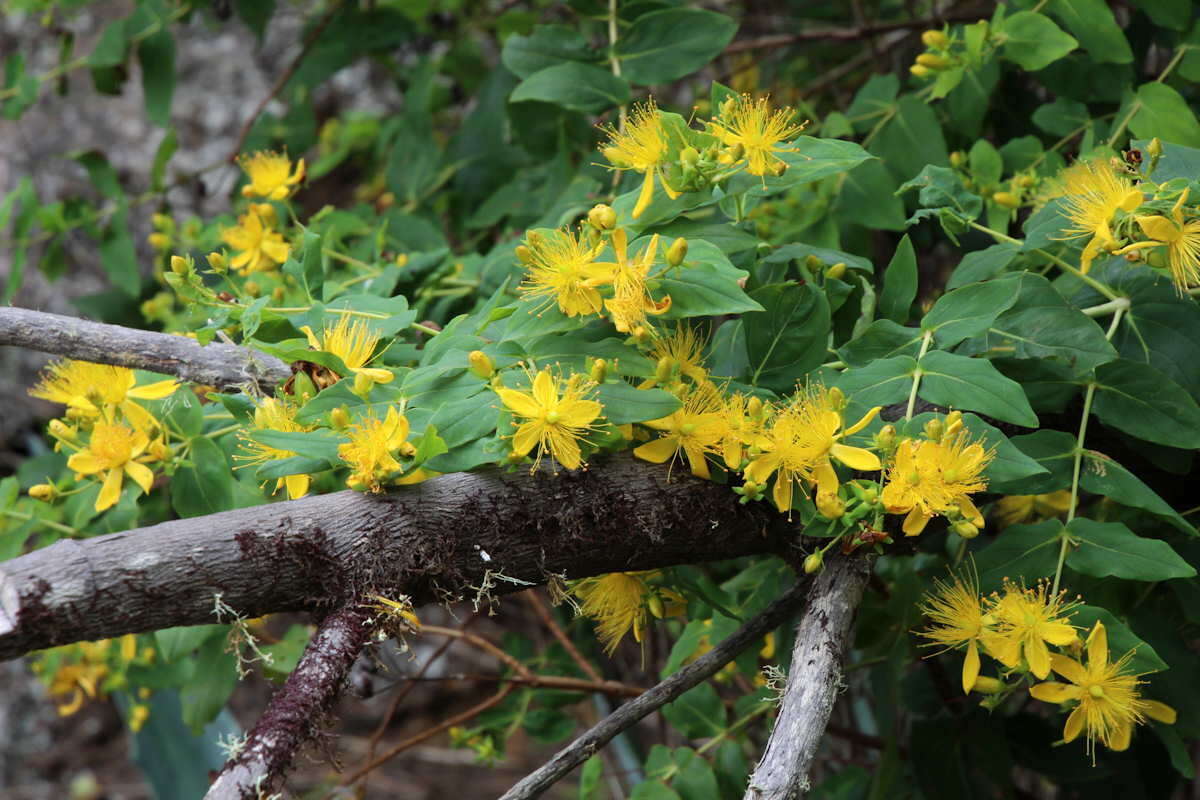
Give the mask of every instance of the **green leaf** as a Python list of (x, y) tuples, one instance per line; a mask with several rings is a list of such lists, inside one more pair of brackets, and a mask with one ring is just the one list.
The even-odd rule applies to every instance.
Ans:
[(576, 723), (574, 719), (561, 711), (549, 708), (538, 708), (529, 711), (522, 721), (522, 727), (535, 740), (546, 743), (555, 743), (567, 738), (571, 735), (575, 728)]
[(622, 75), (634, 84), (647, 85), (670, 82), (686, 76), (702, 68), (723, 51), (736, 33), (737, 23), (728, 16), (705, 10), (690, 8), (669, 8), (640, 15), (628, 31), (623, 31), (617, 41), (616, 54), (620, 61)]
[[(746, 271), (735, 268), (728, 258), (716, 245), (703, 240), (690, 240), (687, 257), (680, 268), (668, 270), (658, 281), (660, 288), (672, 298), (671, 310), (664, 317), (674, 319), (698, 316), (713, 316), (763, 310), (761, 305), (750, 298), (739, 285), (749, 276)], [(671, 245), (665, 241), (661, 245), (664, 251)], [(640, 242), (635, 242), (632, 248), (636, 250)]]
[(1064, 527), (1060, 521), (1052, 519), (1033, 524), (1014, 525), (1004, 529), (997, 539), (975, 556), (975, 566), (979, 575), (979, 589), (985, 593), (1000, 589), (1005, 578), (1031, 585), (1038, 579), (1052, 575), (1055, 571)]
[(816, 181), (829, 176), (848, 172), (866, 162), (878, 159), (856, 143), (842, 140), (799, 136), (791, 143), (796, 149), (777, 154), (788, 168), (782, 176), (769, 175), (764, 177), (743, 174), (731, 180), (728, 194), (735, 194), (744, 187), (750, 196), (769, 196), (801, 184)]
[(96, 44), (87, 59), (87, 66), (92, 68), (107, 67), (113, 67), (121, 64), (125, 61), (127, 45), (126, 24), (125, 18), (109, 22), (104, 28)]
[(1140, 537), (1123, 524), (1116, 522), (1100, 522), (1078, 517), (1067, 523), (1067, 530), (1079, 545), (1069, 551), (1066, 563), (1073, 570), (1082, 574), (1101, 578), (1110, 576), (1129, 580), (1156, 581), (1196, 576), (1196, 570), (1176, 553), (1167, 543), (1160, 540)]
[(1179, 530), (1192, 536), (1197, 535), (1196, 531), (1181, 515), (1139, 478), (1110, 457), (1093, 450), (1085, 450), (1079, 485), (1086, 491), (1128, 507), (1139, 509), (1163, 518)]
[(1096, 390), (1091, 411), (1105, 424), (1147, 441), (1175, 448), (1200, 449), (1200, 408), (1188, 393), (1164, 374), (1147, 365), (1124, 359), (1119, 359), (1096, 368)]
[(1140, 86), (1133, 102), (1137, 110), (1130, 119), (1129, 130), (1138, 137), (1147, 138), (1157, 137), (1164, 141), (1192, 147), (1200, 147), (1200, 125), (1186, 100), (1174, 89), (1164, 83), (1152, 82)]
[(138, 47), (138, 56), (141, 69), (146, 116), (150, 121), (162, 127), (169, 126), (172, 100), (175, 86), (175, 50), (174, 39), (167, 30), (160, 31), (142, 40)]
[(941, 347), (949, 348), (967, 338), (981, 334), (990, 328), (999, 314), (1011, 307), (1017, 300), (1015, 279), (1015, 275), (994, 280), (973, 284), (948, 292), (941, 296), (921, 321), (921, 330), (934, 332), (934, 341)]
[(905, 229), (906, 214), (903, 200), (896, 195), (898, 183), (881, 160), (875, 159), (863, 163), (847, 173), (837, 200), (837, 212), (840, 220), (850, 224), (861, 225), (869, 229), (900, 231)]
[(540, 101), (553, 104), (570, 110), (586, 113), (598, 113), (613, 107), (626, 104), (630, 101), (630, 90), (627, 82), (608, 71), (592, 65), (570, 62), (540, 70), (524, 80), (515, 88), (510, 97), (510, 102)]
[(718, 735), (726, 728), (726, 712), (720, 697), (710, 683), (704, 683), (695, 687), (662, 708), (663, 715), (675, 728), (688, 738), (705, 738)]
[(238, 680), (235, 657), (225, 650), (224, 638), (211, 638), (202, 646), (197, 657), (194, 677), (181, 688), (181, 698), (184, 723), (197, 735), (221, 711), (236, 685)]
[[(948, 168), (931, 164), (923, 167), (919, 173), (899, 186), (897, 192), (903, 193), (913, 189), (918, 189), (918, 202), (923, 209), (939, 212), (939, 216), (950, 215), (958, 220), (967, 221), (976, 219), (984, 207), (980, 197), (966, 189), (959, 174)], [(929, 216), (919, 211), (908, 221), (910, 225), (924, 216)]]
[(1033, 122), (1044, 131), (1056, 136), (1066, 136), (1088, 125), (1092, 118), (1086, 104), (1062, 96), (1053, 101), (1038, 107), (1032, 115)]
[(1051, 0), (1050, 9), (1078, 39), (1094, 61), (1125, 64), (1133, 61), (1133, 55), (1127, 40), (1105, 0)]
[(764, 286), (751, 293), (751, 298), (762, 305), (763, 311), (745, 313), (742, 318), (746, 333), (748, 351), (751, 355), (751, 384), (780, 392), (791, 392), (798, 380), (825, 361), (830, 327), (830, 308), (824, 293), (810, 283), (799, 285), (789, 283)]
[(297, 432), (290, 432), (271, 430), (254, 430), (249, 435), (252, 440), (264, 445), (282, 450), (292, 451), (304, 456), (323, 459), (334, 464), (341, 463), (337, 448), (346, 440), (327, 431)]
[(1031, 434), (1015, 436), (1011, 440), (1020, 450), (1034, 459), (1050, 473), (1046, 478), (1033, 478), (1018, 487), (1009, 487), (1008, 492), (1014, 494), (1044, 494), (1067, 488), (1071, 485), (1076, 436), (1062, 431), (1040, 430)]
[(996, 419), (1027, 427), (1037, 427), (1038, 419), (1019, 384), (1001, 374), (990, 361), (953, 354), (943, 351), (933, 351), (926, 354), (918, 364), (923, 374), (918, 396), (932, 403), (947, 407), (975, 411)]
[(175, 128), (171, 126), (161, 141), (155, 153), (151, 168), (151, 192), (161, 192), (164, 188), (166, 166), (178, 148), (178, 141)]
[(850, 367), (865, 367), (875, 360), (900, 355), (917, 356), (923, 334), (919, 329), (900, 325), (888, 319), (879, 319), (870, 324), (859, 334), (837, 350), (838, 356)]
[(901, 240), (884, 274), (883, 287), (879, 297), (879, 311), (882, 316), (901, 324), (906, 320), (917, 292), (917, 269), (916, 254), (907, 233)]
[(582, 35), (574, 28), (562, 25), (537, 25), (529, 35), (513, 34), (505, 40), (501, 55), (503, 65), (520, 78), (524, 79), (543, 69), (567, 62), (592, 62), (600, 60), (600, 54), (590, 48)]
[(189, 464), (177, 470), (170, 483), (170, 492), (173, 509), (183, 518), (202, 516), (228, 510), (233, 507), (233, 493), (234, 481), (230, 466), (224, 453), (212, 440), (202, 437), (195, 437), (190, 442)]
[(953, 290), (977, 282), (985, 281), (998, 275), (1014, 260), (1019, 252), (1019, 245), (1008, 243), (1000, 243), (984, 249), (965, 254), (946, 283), (946, 290)]
[(1005, 57), (1015, 62), (1028, 71), (1040, 70), (1074, 50), (1078, 45), (1077, 40), (1065, 32), (1046, 16), (1030, 11), (1019, 11), (1004, 21), (1001, 33), (1003, 38), (1002, 52)]
[(678, 769), (671, 785), (683, 800), (713, 800), (721, 796), (715, 773), (712, 767), (704, 757), (698, 755), (690, 748), (680, 747), (675, 750), (674, 759)]
[(614, 424), (625, 424), (658, 419), (668, 416), (681, 407), (682, 403), (673, 395), (661, 389), (640, 390), (623, 381), (613, 381), (601, 385), (599, 389), (599, 400), (604, 405), (604, 417)]
[(681, 800), (680, 796), (661, 781), (644, 781), (636, 785), (629, 796), (629, 800)]
[[(283, 272), (294, 277), (302, 284), (308, 297), (313, 298), (318, 297), (324, 278), (322, 249), (324, 240), (324, 236), (303, 228), (301, 247), (290, 250), (288, 259), (282, 267)], [(343, 303), (353, 303), (353, 308), (359, 311), (359, 297), (355, 297), (353, 301), (346, 299)]]
[(578, 800), (598, 800), (598, 793), (604, 764), (601, 755), (597, 754), (590, 757), (584, 764), (580, 774)]
[(929, 165), (943, 166), (948, 164), (948, 153), (942, 129), (932, 108), (917, 96), (911, 94), (901, 97), (895, 106), (895, 113), (880, 130), (873, 144), (871, 152), (880, 157), (898, 180), (907, 180), (914, 177)]
[(976, 183), (986, 187), (993, 186), (999, 182), (1002, 176), (1004, 166), (1002, 158), (994, 146), (987, 139), (980, 139), (971, 148), (968, 154), (968, 162), (971, 174)]
[[(838, 378), (835, 383), (858, 408), (859, 414), (876, 405), (884, 406), (903, 401), (908, 397), (917, 363), (912, 357), (906, 355), (879, 359), (863, 367), (847, 369)], [(847, 417), (855, 417), (854, 411), (848, 411)]]
[(188, 656), (211, 638), (224, 636), (229, 630), (228, 625), (211, 624), (207, 625), (176, 627), (154, 631), (154, 636), (158, 655), (167, 662), (172, 662), (181, 656)]
[(1169, 669), (1169, 665), (1160, 658), (1154, 648), (1140, 638), (1125, 624), (1106, 609), (1088, 605), (1081, 605), (1074, 610), (1071, 623), (1082, 628), (1081, 633), (1085, 636), (1094, 626), (1096, 622), (1103, 622), (1108, 638), (1110, 662), (1115, 661), (1129, 651), (1135, 652), (1128, 665), (1131, 673), (1144, 675)]

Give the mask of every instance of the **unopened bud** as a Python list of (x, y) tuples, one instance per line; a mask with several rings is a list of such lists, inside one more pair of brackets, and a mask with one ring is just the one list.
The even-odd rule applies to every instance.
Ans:
[(955, 410), (949, 413), (946, 417), (946, 435), (950, 435), (955, 433), (961, 429), (963, 424), (963, 417), (961, 411)]
[(700, 153), (694, 148), (690, 146), (683, 148), (680, 153), (680, 162), (687, 166), (694, 167), (698, 162), (700, 158)]
[(1021, 188), (1029, 188), (1035, 185), (1036, 179), (1030, 175), (1025, 174), (1014, 177), (1013, 182), (1015, 185)]
[(651, 592), (647, 599), (647, 608), (654, 617), (659, 619), (663, 618), (665, 611), (664, 605), (660, 596), (655, 592)]
[(685, 238), (681, 237), (675, 240), (667, 250), (666, 259), (670, 266), (679, 266), (686, 257), (688, 250), (688, 243)]
[(838, 262), (828, 268), (825, 273), (826, 277), (832, 279), (841, 279), (845, 274), (847, 267), (844, 262)]
[(954, 533), (964, 539), (971, 539), (977, 537), (979, 533), (979, 527), (968, 521), (963, 520), (953, 524), (952, 529)]
[(528, 265), (533, 264), (533, 257), (531, 249), (525, 245), (518, 245), (515, 250), (515, 254), (518, 260), (522, 263)]
[(173, 232), (176, 226), (173, 218), (168, 215), (160, 213), (154, 213), (151, 218), (153, 227), (157, 230), (168, 232)]
[(896, 429), (894, 425), (888, 424), (883, 427), (875, 436), (875, 444), (878, 449), (884, 451), (890, 451), (894, 446), (896, 442)]
[(912, 64), (909, 69), (910, 73), (915, 77), (924, 79), (929, 77), (934, 73), (927, 67), (920, 64)]
[(285, 296), (285, 290), (283, 286), (276, 286), (272, 291), (272, 298), (274, 302), (278, 303), (282, 302)]
[(364, 373), (360, 372), (355, 374), (353, 385), (353, 392), (361, 397), (367, 396), (374, 385), (374, 382), (370, 376)]
[(51, 502), (56, 497), (57, 493), (56, 488), (51, 484), (38, 484), (31, 487), (28, 491), (30, 497), (46, 502)]
[(606, 360), (602, 359), (597, 359), (591, 364), (590, 375), (591, 379), (597, 384), (603, 384), (607, 377), (608, 364)]
[(939, 30), (926, 30), (921, 34), (921, 39), (925, 46), (940, 49), (944, 49), (949, 45), (950, 41), (946, 34)]
[(945, 424), (941, 419), (935, 417), (927, 422), (923, 429), (925, 436), (932, 441), (940, 441), (945, 433)]
[(474, 350), (469, 353), (468, 358), (470, 371), (475, 375), (486, 380), (492, 377), (495, 371), (493, 362), (482, 350)]
[(726, 153), (731, 162), (736, 162), (740, 160), (744, 157), (745, 151), (744, 146), (739, 142), (727, 148)]
[(756, 419), (761, 418), (763, 411), (763, 402), (760, 397), (755, 396), (750, 398), (747, 405), (747, 410), (751, 418)]
[(916, 61), (917, 65), (924, 66), (932, 70), (940, 70), (944, 69), (950, 65), (950, 61), (944, 57), (929, 53), (923, 53), (917, 56)]
[(1146, 148), (1147, 154), (1156, 159), (1162, 155), (1163, 150), (1161, 141), (1158, 137), (1154, 137), (1149, 143)]
[(207, 255), (207, 261), (211, 269), (218, 274), (224, 274), (228, 269), (228, 262), (224, 254), (215, 251)]
[(331, 426), (336, 430), (344, 430), (350, 423), (350, 419), (348, 411), (345, 407), (336, 407), (330, 413)]
[(588, 212), (588, 221), (594, 227), (600, 230), (610, 230), (615, 227), (617, 220), (617, 215), (615, 211), (611, 206), (604, 204), (597, 204)]
[(823, 516), (831, 520), (840, 518), (845, 512), (845, 503), (836, 493), (828, 492), (818, 492), (816, 499), (816, 506), (819, 513)]
[(244, 289), (249, 296), (256, 298), (261, 295), (261, 287), (256, 281), (247, 281), (244, 285)]
[(147, 240), (151, 247), (159, 251), (165, 250), (170, 247), (171, 241), (170, 237), (165, 234), (159, 232), (155, 232), (148, 235)]
[(1004, 191), (993, 193), (991, 199), (997, 204), (1003, 207), (1011, 209), (1016, 208), (1020, 205), (1020, 200), (1018, 196), (1010, 192)]
[(966, 160), (966, 154), (961, 150), (950, 152), (949, 159), (951, 166), (956, 167), (962, 166)]
[(1005, 688), (1005, 684), (1001, 681), (995, 678), (979, 675), (976, 679), (971, 690), (983, 694), (992, 695), (997, 694)]
[(49, 424), (49, 431), (55, 437), (64, 441), (73, 442), (77, 439), (77, 431), (72, 427), (57, 419), (53, 419)]
[(803, 563), (803, 571), (807, 574), (812, 574), (821, 570), (823, 566), (823, 555), (819, 552), (815, 552), (806, 557)]
[(810, 272), (815, 274), (816, 273), (824, 268), (824, 263), (820, 258), (810, 253), (805, 259), (804, 264), (805, 268)]
[(776, 177), (782, 177), (787, 171), (789, 167), (788, 163), (782, 160), (777, 160), (770, 167), (772, 174)]
[(729, 96), (720, 104), (720, 115), (723, 117), (731, 115), (737, 107), (737, 99), (733, 96)]
[(669, 382), (672, 377), (676, 362), (671, 356), (663, 356), (657, 361), (655, 372), (655, 379), (660, 384)]
[(402, 269), (408, 265), (409, 261), (409, 255), (406, 253), (401, 253), (396, 256), (394, 260), (395, 265), (399, 268)]
[(835, 386), (829, 389), (827, 394), (830, 405), (833, 410), (838, 411), (842, 410), (845, 406), (846, 402), (846, 398), (844, 393), (840, 388)]

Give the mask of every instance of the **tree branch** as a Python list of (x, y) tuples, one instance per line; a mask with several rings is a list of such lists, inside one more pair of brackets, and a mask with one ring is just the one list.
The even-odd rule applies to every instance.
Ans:
[(616, 710), (557, 754), (546, 764), (523, 779), (502, 796), (499, 800), (527, 800), (538, 797), (552, 785), (590, 757), (617, 735), (641, 719), (700, 683), (724, 667), (746, 648), (783, 623), (803, 601), (806, 582), (802, 580), (768, 607), (703, 656)]
[(616, 571), (650, 569), (787, 549), (796, 529), (766, 504), (740, 505), (728, 488), (677, 473), (670, 482), (664, 468), (616, 455), (590, 470), (549, 474), (487, 472), (452, 474), (376, 496), (348, 491), (185, 519), (79, 541), (68, 539), (0, 564), (0, 661), (54, 645), (213, 621), (214, 595), (247, 618), (284, 611), (329, 609), (368, 590), (391, 596), (408, 595), (417, 605), (473, 592), (481, 599), (545, 582), (551, 573), (576, 578)]
[(205, 796), (205, 800), (251, 800), (271, 793), (301, 746), (311, 739), (339, 695), (347, 672), (368, 639), (371, 628), (366, 622), (368, 612), (351, 600), (322, 621), (299, 662), (283, 686), (272, 698), (237, 755), (227, 762)]
[(188, 337), (139, 330), (48, 313), (10, 307), (0, 309), (0, 345), (11, 345), (86, 361), (145, 370), (176, 376), (199, 384), (215, 386), (221, 390), (250, 385), (261, 393), (268, 393), (291, 376), (291, 368), (280, 359), (248, 348), (226, 343), (213, 342), (205, 346)]
[(841, 661), (852, 636), (852, 621), (870, 573), (870, 562), (866, 558), (844, 557), (830, 560), (813, 585), (805, 612), (798, 628), (783, 702), (765, 751), (750, 780), (743, 800), (792, 800), (807, 791), (809, 769), (825, 732), (825, 728), (842, 684)]

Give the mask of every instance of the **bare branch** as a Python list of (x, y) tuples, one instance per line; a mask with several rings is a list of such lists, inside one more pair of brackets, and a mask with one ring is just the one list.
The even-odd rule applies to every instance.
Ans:
[(212, 385), (222, 390), (250, 385), (260, 392), (268, 393), (291, 376), (290, 367), (280, 359), (248, 348), (226, 343), (214, 342), (204, 346), (187, 337), (140, 330), (48, 313), (10, 307), (0, 309), (0, 345), (18, 346), (75, 359), (146, 370), (174, 376), (203, 385)]
[(590, 470), (549, 474), (487, 472), (451, 474), (385, 494), (367, 495), (348, 491), (174, 521), (80, 541), (66, 540), (0, 564), (0, 661), (49, 646), (212, 621), (213, 596), (220, 593), (224, 602), (247, 618), (282, 611), (327, 609), (369, 589), (389, 596), (408, 595), (417, 604), (444, 599), (492, 583), (495, 595), (525, 588), (504, 578), (538, 584), (554, 573), (576, 578), (620, 570), (640, 570), (781, 550), (795, 539), (795, 529), (765, 504), (740, 505), (728, 488), (679, 474), (669, 481), (663, 468), (617, 455)]
[(613, 738), (646, 716), (719, 671), (745, 649), (784, 622), (803, 601), (806, 582), (801, 581), (760, 613), (707, 653), (633, 700), (624, 704), (557, 754), (546, 764), (523, 779), (502, 796), (499, 800), (527, 800), (538, 797), (556, 782), (597, 752)]
[(743, 800), (790, 800), (802, 796), (808, 787), (807, 777), (813, 759), (824, 735), (827, 723), (842, 684), (841, 662), (852, 635), (851, 625), (870, 572), (868, 558), (850, 557), (830, 560), (813, 585), (793, 648), (790, 672), (780, 712), (763, 755), (750, 780)]
[(205, 796), (205, 800), (255, 800), (270, 793), (277, 785), (299, 748), (311, 738), (339, 695), (347, 672), (366, 642), (370, 632), (366, 611), (353, 601), (324, 618), (306, 649), (304, 655), (283, 686), (272, 698), (237, 755), (227, 762)]

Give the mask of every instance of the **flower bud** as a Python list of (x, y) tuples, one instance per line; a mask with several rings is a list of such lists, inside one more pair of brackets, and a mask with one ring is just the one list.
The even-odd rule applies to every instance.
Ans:
[(750, 398), (747, 405), (747, 409), (749, 416), (753, 419), (758, 419), (762, 416), (764, 408), (763, 402), (760, 397), (755, 396)]
[(170, 237), (165, 234), (158, 232), (148, 234), (147, 241), (151, 247), (159, 251), (165, 250), (170, 247), (171, 241)]
[(828, 492), (818, 492), (816, 499), (816, 506), (819, 513), (823, 516), (829, 519), (837, 519), (844, 515), (845, 511), (845, 503), (836, 493)]
[(954, 533), (964, 539), (971, 539), (977, 537), (979, 533), (979, 528), (970, 521), (962, 520), (953, 524), (952, 529)]
[(996, 204), (1006, 208), (1012, 209), (1017, 208), (1020, 204), (1020, 199), (1013, 193), (1005, 191), (993, 193), (991, 198)]
[(244, 289), (249, 296), (256, 298), (261, 295), (261, 287), (256, 281), (247, 281), (244, 285)]
[(930, 77), (932, 74), (932, 70), (925, 66), (920, 64), (912, 64), (909, 69), (910, 73), (915, 77), (924, 79)]
[(698, 162), (700, 158), (699, 152), (695, 148), (688, 146), (681, 150), (680, 155), (680, 162), (687, 166), (694, 167)]
[(739, 161), (744, 157), (745, 151), (744, 146), (739, 142), (725, 149), (726, 154), (730, 160), (731, 163)]
[(1021, 188), (1029, 188), (1035, 185), (1036, 179), (1030, 175), (1025, 174), (1014, 177), (1013, 182), (1015, 185)]
[(77, 433), (75, 429), (58, 419), (53, 419), (49, 424), (49, 432), (56, 438), (69, 442), (74, 442), (77, 438)]
[(886, 424), (875, 436), (875, 445), (877, 449), (884, 451), (889, 451), (896, 445), (896, 429), (894, 425)]
[(591, 364), (590, 373), (591, 380), (598, 384), (603, 384), (607, 378), (608, 365), (606, 360), (602, 359), (597, 359)]
[(406, 253), (402, 253), (395, 256), (394, 261), (395, 265), (399, 268), (402, 269), (408, 265), (409, 261), (409, 255)]
[(347, 410), (344, 406), (335, 408), (330, 413), (331, 426), (336, 430), (344, 430), (350, 423), (350, 418)]
[(944, 57), (929, 53), (922, 53), (915, 58), (917, 64), (928, 68), (932, 70), (941, 70), (950, 66), (950, 61)]
[(813, 254), (809, 254), (805, 259), (804, 264), (805, 268), (810, 272), (815, 274), (816, 273), (824, 268), (824, 263), (820, 258)]
[(151, 219), (153, 227), (157, 230), (168, 232), (173, 232), (175, 229), (175, 221), (171, 216), (160, 213), (153, 213)]
[(355, 374), (353, 385), (353, 392), (361, 397), (366, 397), (369, 393), (374, 384), (374, 382), (370, 376), (364, 373), (360, 372)]
[(940, 441), (945, 433), (945, 423), (939, 418), (935, 417), (927, 422), (923, 429), (925, 436), (932, 441)]
[(277, 303), (281, 303), (285, 296), (285, 290), (283, 286), (276, 286), (272, 291), (272, 300)]
[(615, 227), (617, 220), (617, 215), (615, 211), (611, 206), (604, 204), (597, 204), (588, 212), (588, 221), (594, 227), (600, 230), (610, 230)]
[(660, 596), (655, 592), (651, 592), (647, 598), (647, 608), (654, 617), (658, 619), (662, 619), (665, 612), (664, 604)]
[(971, 690), (982, 694), (992, 695), (997, 694), (1005, 688), (1005, 684), (999, 680), (991, 677), (979, 675), (976, 679)]
[(782, 177), (787, 171), (789, 167), (788, 163), (782, 160), (778, 160), (771, 165), (770, 169), (772, 174), (776, 177)]
[(732, 114), (737, 105), (737, 99), (733, 96), (729, 96), (720, 104), (720, 116), (724, 117)]
[(838, 262), (828, 268), (825, 273), (826, 277), (832, 279), (841, 279), (845, 273), (847, 268), (845, 262)]
[(1154, 137), (1147, 146), (1147, 154), (1156, 159), (1162, 155), (1163, 150), (1161, 141), (1158, 137)]
[(963, 423), (962, 411), (954, 410), (949, 413), (946, 417), (946, 435), (950, 435), (956, 433), (962, 428)]
[(531, 249), (525, 245), (518, 245), (515, 250), (515, 254), (518, 260), (522, 263), (528, 265), (533, 264), (533, 258)]
[(655, 372), (655, 379), (660, 384), (669, 382), (672, 377), (676, 362), (671, 356), (663, 356), (657, 361)]
[(926, 47), (944, 49), (949, 45), (950, 41), (946, 34), (939, 30), (925, 30), (921, 36), (921, 40)]
[(223, 253), (215, 251), (207, 255), (207, 261), (211, 269), (218, 274), (224, 274), (228, 269), (228, 262)]
[(961, 150), (950, 152), (949, 159), (951, 166), (956, 167), (962, 166), (966, 161), (966, 154)]
[(830, 405), (833, 410), (840, 411), (845, 407), (846, 399), (844, 392), (836, 386), (829, 389), (827, 394)]
[(823, 566), (823, 555), (819, 552), (815, 552), (806, 557), (803, 563), (803, 571), (807, 574), (812, 574), (821, 570)]
[(491, 378), (495, 371), (493, 363), (489, 357), (482, 350), (474, 350), (469, 353), (468, 358), (471, 372), (478, 377), (485, 379)]
[(679, 266), (686, 257), (688, 250), (688, 243), (685, 238), (681, 237), (675, 240), (667, 250), (666, 259), (670, 266)]
[(46, 502), (52, 502), (57, 495), (57, 491), (54, 485), (50, 484), (38, 484), (31, 487), (28, 491), (29, 497)]

